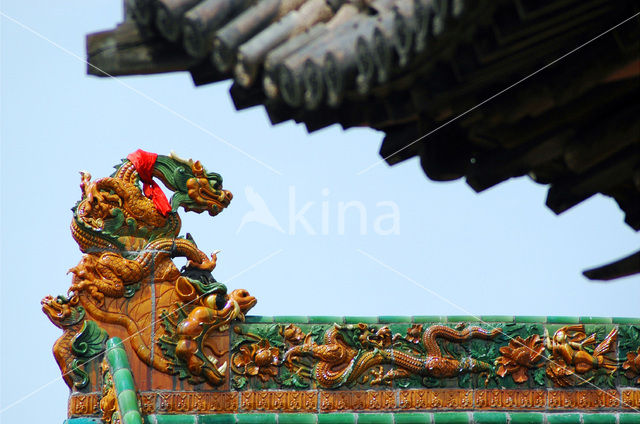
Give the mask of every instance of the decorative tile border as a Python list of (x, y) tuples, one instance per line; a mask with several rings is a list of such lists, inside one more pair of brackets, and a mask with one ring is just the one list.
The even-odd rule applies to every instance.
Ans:
[[(144, 417), (144, 424), (326, 424), (505, 424), (640, 424), (640, 414), (634, 413), (557, 413), (505, 412), (446, 412), (444, 413), (339, 413), (317, 414), (292, 414), (288, 413), (268, 414), (264, 413), (246, 414), (194, 415), (149, 415)], [(102, 424), (99, 418), (70, 418), (62, 424)]]
[[(274, 412), (311, 413), (377, 411), (464, 411), (475, 410), (572, 411), (605, 410), (616, 411), (640, 409), (640, 390), (549, 390), (507, 390), (415, 389), (411, 390), (322, 391), (275, 391), (220, 392), (141, 392), (138, 397), (143, 415), (162, 414), (192, 414)], [(99, 394), (73, 395), (69, 404), (74, 406), (72, 417), (98, 414)]]
[[(238, 393), (230, 392), (166, 392), (148, 393), (142, 392), (141, 397), (145, 397), (149, 400), (145, 403), (145, 413), (151, 413), (155, 412), (160, 413), (176, 414), (189, 413), (228, 413), (238, 411)], [(155, 400), (155, 407), (152, 411), (153, 403)]]
[[(296, 423), (410, 423), (427, 417), (430, 424), (463, 422), (494, 423), (607, 423), (610, 418), (617, 424), (640, 422), (632, 411), (640, 409), (640, 380), (633, 368), (640, 346), (640, 319), (552, 317), (484, 316), (480, 319), (463, 316), (438, 317), (434, 316), (328, 317), (283, 316), (279, 317), (247, 317), (247, 321), (233, 323), (228, 333), (229, 361), (225, 386), (214, 388), (203, 384), (194, 391), (165, 388), (136, 391), (139, 410), (145, 423), (247, 423), (251, 422)], [(572, 346), (581, 346), (582, 339), (588, 342), (587, 348), (574, 347), (582, 355), (598, 355), (598, 346), (605, 346), (598, 364), (613, 364), (610, 368), (580, 374), (584, 380), (562, 387), (552, 377), (547, 365), (562, 358), (553, 349), (563, 349), (561, 331), (579, 333)], [(335, 387), (324, 387), (320, 374), (310, 379), (324, 356), (340, 346), (344, 349), (361, 349), (352, 359), (370, 355), (373, 363), (357, 378), (348, 383), (346, 377)], [(389, 366), (388, 357), (375, 359), (378, 354), (395, 355), (402, 346), (410, 346), (404, 352), (420, 361), (415, 366), (426, 367), (430, 357), (443, 361), (453, 360), (467, 371), (434, 378), (428, 373), (401, 374), (397, 372), (403, 365)], [(95, 419), (101, 414), (100, 402), (105, 392), (75, 393), (69, 399), (69, 419)], [(118, 394), (134, 390), (133, 384), (123, 384), (120, 375), (128, 366), (124, 349), (115, 341), (110, 341), (106, 357), (111, 360)], [(499, 365), (520, 366), (509, 362), (525, 344), (530, 352), (540, 352), (540, 359), (530, 354), (528, 367), (523, 368), (518, 381), (514, 372), (499, 373)], [(288, 352), (312, 352), (318, 353), (297, 358), (308, 368), (284, 367)], [(420, 350), (427, 344), (427, 331), (438, 331), (438, 356)], [(354, 365), (346, 362), (326, 371), (337, 372)], [(233, 381), (239, 377), (244, 379), (242, 386)]]
[[(262, 316), (248, 315), (244, 323), (292, 323), (296, 324), (309, 323), (328, 323), (327, 318), (335, 319), (335, 323), (355, 323), (364, 322), (374, 324), (386, 324), (394, 322), (421, 323), (436, 323), (483, 322), (490, 323), (494, 322), (513, 323), (540, 323), (573, 324), (577, 323), (590, 324), (627, 324), (640, 325), (640, 318), (614, 317), (595, 317), (585, 316), (581, 317), (561, 316), (533, 316), (483, 315), (478, 317), (474, 316), (404, 316), (400, 317), (390, 316), (363, 316), (359, 317), (347, 316), (326, 317), (322, 316)], [(387, 318), (393, 318), (393, 321), (386, 321)], [(397, 321), (398, 317), (402, 321)]]
[(544, 390), (522, 390), (494, 389), (492, 390), (477, 390), (474, 394), (475, 399), (474, 406), (477, 409), (521, 409), (526, 410), (530, 409), (537, 410), (544, 410), (547, 406), (547, 392)]
[(622, 391), (622, 401), (624, 406), (629, 408), (640, 409), (640, 390), (636, 389), (626, 389)]
[(394, 410), (398, 408), (397, 403), (397, 394), (392, 391), (341, 391), (329, 392), (323, 391), (320, 395), (320, 403), (319, 408), (320, 412), (349, 411), (373, 411)]
[(102, 394), (97, 393), (91, 393), (89, 394), (74, 394), (70, 396), (68, 404), (68, 416), (71, 417), (94, 415), (99, 414), (99, 402)]
[[(560, 390), (552, 390), (548, 392), (548, 409), (586, 410), (595, 409), (614, 409), (620, 407), (620, 393), (615, 390), (576, 390), (572, 391)], [(622, 407), (631, 407), (626, 405)]]
[(250, 391), (241, 393), (241, 399), (239, 409), (243, 411), (271, 411), (294, 412), (316, 412), (318, 408), (318, 392), (314, 391)]
[(428, 410), (451, 409), (451, 410), (472, 408), (474, 404), (473, 391), (469, 390), (403, 390), (399, 391), (399, 399), (396, 408), (407, 410)]

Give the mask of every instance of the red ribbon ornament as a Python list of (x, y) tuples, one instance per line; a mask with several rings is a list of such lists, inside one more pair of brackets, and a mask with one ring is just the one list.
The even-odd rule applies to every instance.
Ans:
[(143, 192), (146, 197), (152, 200), (157, 210), (165, 217), (172, 209), (170, 204), (161, 188), (153, 179), (153, 169), (158, 155), (155, 153), (148, 152), (138, 149), (138, 150), (128, 155), (127, 158), (134, 166), (138, 174), (140, 179), (143, 183)]

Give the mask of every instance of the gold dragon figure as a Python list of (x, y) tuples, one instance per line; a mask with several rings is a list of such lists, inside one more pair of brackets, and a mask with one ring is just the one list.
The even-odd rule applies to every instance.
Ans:
[[(443, 378), (453, 377), (466, 373), (492, 373), (491, 365), (470, 357), (456, 358), (442, 352), (437, 340), (442, 339), (456, 343), (466, 342), (475, 338), (489, 340), (501, 333), (501, 329), (486, 330), (479, 327), (470, 327), (460, 330), (441, 325), (433, 325), (423, 332), (420, 326), (421, 337), (412, 343), (397, 335), (392, 337), (390, 330), (386, 325), (376, 330), (363, 323), (356, 325), (341, 326), (337, 324), (325, 333), (323, 345), (314, 343), (310, 337), (305, 338), (304, 343), (290, 348), (284, 355), (284, 364), (296, 373), (313, 378), (320, 387), (329, 389), (352, 384), (358, 381), (370, 369), (374, 377), (370, 384), (388, 384), (395, 378), (407, 377), (412, 374), (422, 377)], [(313, 367), (304, 364), (303, 357), (313, 358)], [(358, 337), (348, 339), (347, 335), (349, 331), (355, 331)], [(382, 368), (384, 364), (395, 367), (385, 373)], [(409, 354), (406, 349), (400, 349), (403, 343), (409, 346)]]
[(63, 330), (63, 334), (54, 344), (53, 349), (54, 357), (61, 371), (63, 379), (69, 388), (73, 388), (74, 383), (71, 371), (71, 365), (74, 355), (72, 351), (72, 341), (74, 337), (80, 330), (85, 317), (85, 312), (83, 307), (78, 305), (79, 301), (79, 297), (73, 297), (69, 299), (63, 296), (54, 297), (49, 295), (41, 300), (42, 309), (45, 314), (55, 326)]
[[(224, 285), (215, 281), (210, 273), (216, 266), (216, 251), (210, 257), (200, 250), (191, 236), (180, 237), (181, 223), (177, 210), (181, 206), (185, 211), (206, 212), (213, 217), (229, 205), (233, 195), (222, 187), (222, 178), (219, 174), (206, 171), (199, 161), (185, 160), (174, 155), (164, 156), (138, 150), (122, 161), (111, 176), (92, 181), (90, 173), (81, 172), (81, 199), (72, 210), (71, 232), (83, 255), (78, 265), (69, 270), (74, 275), (68, 293), (68, 303), (81, 308), (93, 319), (105, 326), (111, 335), (113, 327), (123, 329), (131, 347), (141, 361), (161, 372), (188, 377), (214, 385), (222, 384), (226, 365), (216, 367), (216, 359), (199, 351), (206, 345), (206, 338), (212, 331), (224, 331), (232, 319), (243, 319), (246, 313), (257, 301), (244, 290), (236, 290), (228, 294)], [(66, 325), (56, 308), (65, 308), (64, 304), (45, 297), (42, 308), (55, 324), (62, 327)], [(55, 358), (64, 357), (65, 339), (73, 332), (69, 328), (54, 347)], [(152, 349), (162, 339), (171, 339), (176, 349)], [(160, 180), (173, 194), (169, 201), (153, 178)], [(173, 262), (174, 257), (186, 257), (187, 265), (179, 270)], [(174, 317), (173, 327), (159, 324), (165, 315)]]

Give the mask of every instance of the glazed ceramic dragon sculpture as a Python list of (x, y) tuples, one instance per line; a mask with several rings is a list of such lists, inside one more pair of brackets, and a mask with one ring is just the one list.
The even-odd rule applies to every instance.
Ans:
[[(412, 374), (424, 377), (447, 378), (457, 376), (464, 373), (490, 373), (492, 369), (491, 365), (469, 357), (455, 359), (443, 354), (437, 340), (439, 338), (456, 343), (466, 342), (474, 338), (489, 340), (501, 333), (501, 329), (486, 330), (479, 327), (469, 327), (460, 331), (440, 324), (428, 328), (412, 346), (413, 354), (398, 348), (398, 344), (403, 338), (392, 338), (390, 329), (386, 326), (374, 331), (366, 324), (362, 323), (357, 325), (340, 326), (336, 325), (325, 333), (323, 345), (314, 343), (308, 338), (305, 343), (291, 348), (285, 353), (284, 363), (297, 372), (304, 372), (305, 365), (300, 360), (305, 357), (313, 358), (315, 364), (309, 372), (321, 388), (333, 388), (354, 383), (368, 371), (385, 364), (395, 366), (385, 374), (381, 366), (371, 384), (389, 383), (396, 378), (406, 377)], [(346, 341), (345, 335), (355, 330), (358, 335), (357, 340)]]
[[(256, 299), (243, 290), (236, 290), (228, 294), (225, 286), (215, 281), (211, 275), (217, 260), (216, 252), (209, 256), (200, 250), (191, 236), (180, 237), (181, 221), (177, 211), (180, 206), (186, 211), (205, 212), (214, 217), (229, 205), (233, 195), (222, 187), (222, 179), (219, 174), (206, 171), (199, 161), (184, 160), (174, 155), (164, 156), (137, 150), (121, 162), (112, 176), (92, 181), (89, 173), (81, 171), (82, 198), (73, 209), (71, 232), (83, 255), (79, 264), (69, 270), (74, 275), (66, 298), (46, 297), (42, 302), (44, 311), (54, 323), (66, 331), (54, 347), (54, 353), (64, 375), (68, 375), (71, 336), (84, 321), (94, 319), (112, 336), (118, 335), (129, 341), (132, 349), (141, 361), (166, 374), (177, 374), (196, 383), (204, 381), (216, 386), (223, 382), (226, 364), (218, 365), (216, 356), (204, 353), (208, 338), (213, 332), (226, 330), (231, 319), (241, 318), (256, 303)], [(176, 257), (186, 257), (187, 265), (180, 271), (171, 260)], [(173, 194), (169, 201), (153, 178), (159, 179)]]

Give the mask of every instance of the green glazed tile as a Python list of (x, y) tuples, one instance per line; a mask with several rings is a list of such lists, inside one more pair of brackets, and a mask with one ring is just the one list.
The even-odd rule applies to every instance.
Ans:
[(111, 371), (115, 372), (116, 371), (122, 369), (130, 369), (129, 361), (124, 350), (120, 348), (116, 348), (107, 351), (107, 358)]
[(114, 337), (107, 340), (106, 347), (106, 349), (112, 349), (123, 348), (122, 344), (122, 340), (118, 337)]
[(473, 412), (473, 422), (477, 424), (507, 424), (507, 414), (499, 412)]
[(546, 323), (547, 321), (547, 317), (545, 316), (515, 316), (515, 322), (518, 323)]
[(340, 316), (309, 316), (308, 319), (309, 319), (309, 323), (314, 324), (322, 324), (343, 323), (344, 321), (344, 317)]
[(636, 413), (620, 413), (619, 416), (619, 424), (640, 424), (640, 414)]
[(273, 318), (275, 323), (307, 323), (308, 321), (308, 317), (306, 316), (274, 316)]
[(640, 318), (635, 318), (617, 317), (613, 317), (611, 321), (615, 324), (636, 324), (636, 325), (640, 324)]
[(442, 322), (442, 323), (446, 322), (446, 316), (414, 316), (413, 318), (413, 322), (416, 323), (435, 323)]
[(513, 323), (514, 321), (514, 316), (498, 315), (482, 315), (481, 317), (482, 321), (489, 322), (502, 322)]
[(346, 316), (344, 317), (346, 325), (347, 324), (357, 324), (359, 323), (374, 324), (378, 323), (378, 317), (364, 316)]
[(580, 424), (581, 422), (580, 418), (580, 414), (547, 414), (547, 424)]
[(431, 414), (427, 413), (394, 413), (395, 424), (431, 424)]
[(198, 418), (198, 424), (235, 424), (236, 422), (235, 416), (231, 414), (221, 414), (217, 415), (200, 415)]
[(547, 323), (552, 324), (578, 324), (579, 322), (579, 318), (577, 317), (565, 316), (548, 316), (547, 319)]
[(479, 317), (468, 315), (454, 315), (450, 316), (447, 316), (447, 323), (468, 322), (479, 322), (481, 321)]
[(116, 392), (119, 393), (125, 390), (134, 390), (135, 392), (135, 387), (132, 375), (130, 369), (122, 368), (113, 373), (113, 379), (115, 384)]
[(103, 424), (103, 421), (99, 418), (93, 418), (84, 417), (80, 418), (71, 418), (64, 421), (63, 424)]
[(413, 317), (409, 316), (379, 316), (378, 318), (380, 323), (411, 323)]
[(142, 418), (139, 411), (135, 410), (134, 410), (127, 412), (122, 418), (122, 423), (125, 424), (142, 424)]
[(595, 413), (597, 414), (583, 414), (583, 424), (616, 424), (616, 416), (612, 414)]
[(317, 414), (318, 421), (316, 422), (319, 424), (356, 424), (356, 414), (342, 413), (328, 413), (326, 414)]
[(293, 414), (278, 414), (278, 424), (316, 424), (316, 415), (308, 413), (300, 413), (296, 414), (292, 413)]
[(587, 324), (611, 324), (612, 322), (612, 318), (602, 317), (579, 317), (580, 323)]
[(358, 416), (358, 424), (393, 424), (393, 414), (391, 413), (382, 414), (368, 413), (359, 413)]
[(510, 419), (510, 424), (542, 424), (544, 421), (544, 413), (526, 413), (509, 413)]
[(245, 323), (272, 323), (274, 318), (271, 316), (246, 316), (245, 319)]
[(470, 422), (468, 413), (463, 412), (454, 412), (450, 413), (434, 413), (434, 424), (467, 424)]
[(131, 390), (125, 390), (117, 395), (118, 402), (119, 408), (121, 412), (136, 411), (138, 410), (138, 406), (137, 397), (135, 391)]
[(196, 424), (196, 416), (192, 415), (156, 415), (156, 424)]
[(255, 414), (237, 414), (237, 424), (276, 424), (277, 420), (276, 419), (276, 414), (259, 413)]

